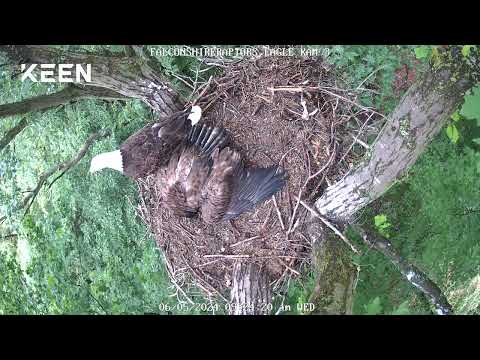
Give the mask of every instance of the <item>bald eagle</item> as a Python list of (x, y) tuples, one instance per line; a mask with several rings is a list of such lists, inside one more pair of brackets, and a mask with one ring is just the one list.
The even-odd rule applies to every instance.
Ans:
[[(90, 172), (93, 173), (106, 168), (110, 168), (116, 170), (133, 179), (142, 178), (154, 173), (161, 167), (167, 164), (174, 149), (186, 139), (190, 131), (199, 122), (201, 115), (201, 108), (198, 106), (193, 106), (190, 113), (186, 111), (181, 111), (174, 114), (155, 123), (147, 125), (133, 134), (122, 144), (118, 150), (97, 155), (91, 160)], [(219, 132), (218, 128), (212, 129), (206, 126), (198, 125), (198, 127)]]
[(198, 124), (202, 109), (194, 107), (189, 115), (185, 112), (178, 113), (160, 122), (148, 125), (130, 136), (121, 146), (119, 150), (98, 155), (92, 159), (90, 171), (94, 172), (106, 168), (111, 168), (121, 172), (132, 179), (136, 179), (154, 174), (164, 205), (176, 215), (183, 217), (192, 217), (199, 214), (206, 223), (211, 224), (220, 221), (233, 219), (253, 208), (282, 189), (286, 181), (286, 175), (276, 166), (265, 168), (245, 167), (239, 153), (227, 146), (227, 132), (221, 128)]

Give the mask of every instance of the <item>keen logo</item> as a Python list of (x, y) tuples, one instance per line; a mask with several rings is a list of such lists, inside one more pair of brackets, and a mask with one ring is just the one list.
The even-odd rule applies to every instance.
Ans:
[[(27, 78), (34, 82), (54, 83), (55, 82), (64, 83), (83, 82), (91, 82), (91, 64), (86, 64), (86, 69), (79, 64), (32, 64), (28, 66), (25, 64), (21, 64), (21, 68), (22, 74), (21, 79), (22, 83)], [(37, 79), (37, 74), (32, 72), (38, 67), (40, 68), (39, 77)]]

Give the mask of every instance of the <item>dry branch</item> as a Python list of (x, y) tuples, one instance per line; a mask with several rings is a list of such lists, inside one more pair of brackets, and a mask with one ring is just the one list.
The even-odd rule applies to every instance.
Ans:
[(423, 293), (435, 307), (437, 314), (442, 315), (449, 315), (453, 314), (453, 310), (446, 297), (438, 286), (423, 272), (415, 266), (411, 264), (401, 256), (388, 239), (372, 233), (368, 233), (359, 227), (354, 225), (355, 230), (359, 233), (366, 244), (376, 249), (384, 255), (399, 269), (402, 274), (409, 282)]
[(317, 218), (321, 221), (328, 227), (349, 246), (352, 250), (353, 251), (358, 254), (361, 254), (360, 250), (358, 250), (342, 232), (338, 229), (329, 221), (321, 215), (315, 210), (311, 206), (307, 205), (304, 201), (300, 201), (301, 205), (307, 209), (313, 216)]
[(24, 200), (22, 205), (20, 208), (26, 208), (24, 214), (27, 214), (36, 197), (50, 176), (51, 176), (58, 171), (63, 171), (50, 185), (73, 167), (83, 158), (94, 141), (100, 138), (105, 137), (109, 135), (109, 131), (100, 131), (90, 135), (80, 150), (74, 158), (63, 162), (54, 166), (40, 176), (39, 180), (36, 186)]

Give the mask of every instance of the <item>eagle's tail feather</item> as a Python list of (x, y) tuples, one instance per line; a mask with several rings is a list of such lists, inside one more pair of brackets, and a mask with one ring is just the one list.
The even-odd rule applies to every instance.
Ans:
[(245, 212), (251, 210), (255, 205), (264, 201), (282, 189), (286, 182), (286, 173), (278, 170), (280, 169), (276, 166), (265, 168), (252, 168), (242, 171), (239, 175), (233, 195), (228, 209), (223, 218), (225, 220), (229, 220), (234, 218)]

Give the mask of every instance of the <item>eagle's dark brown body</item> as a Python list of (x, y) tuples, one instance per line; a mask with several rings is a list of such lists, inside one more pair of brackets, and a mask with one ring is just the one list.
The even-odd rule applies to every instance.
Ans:
[(123, 173), (131, 178), (136, 179), (149, 175), (156, 172), (160, 168), (167, 165), (173, 152), (185, 139), (192, 127), (190, 122), (187, 118), (189, 113), (179, 112), (157, 123), (147, 125), (129, 137), (120, 147), (123, 163)]
[(204, 221), (210, 224), (223, 220), (233, 219), (279, 191), (285, 184), (284, 173), (277, 173), (277, 167), (263, 168), (245, 168), (239, 153), (225, 146), (228, 137), (223, 129), (200, 124), (192, 125), (185, 112), (181, 112), (157, 123), (148, 125), (129, 137), (120, 149), (124, 174), (134, 179), (156, 173), (156, 181), (161, 193), (163, 204), (178, 216), (191, 217), (199, 213)]

